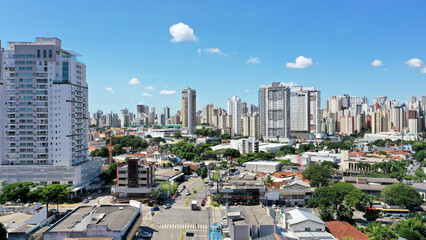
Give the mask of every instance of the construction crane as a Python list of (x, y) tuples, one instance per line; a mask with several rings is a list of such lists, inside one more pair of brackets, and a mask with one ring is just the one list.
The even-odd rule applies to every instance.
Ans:
[(110, 129), (108, 132), (107, 130), (107, 133), (109, 137), (109, 143), (107, 147), (109, 152), (109, 164), (112, 164), (113, 162), (112, 153), (113, 149), (112, 142), (113, 133)]

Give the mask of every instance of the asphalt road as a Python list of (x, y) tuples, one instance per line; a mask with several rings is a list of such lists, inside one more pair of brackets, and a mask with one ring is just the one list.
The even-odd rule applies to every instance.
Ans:
[[(180, 185), (179, 189), (182, 185), (186, 185), (186, 189), (175, 199), (169, 199), (165, 202), (171, 204), (171, 209), (165, 209), (161, 206), (161, 211), (154, 212), (154, 216), (151, 212), (146, 212), (143, 223), (140, 225), (143, 227), (143, 231), (147, 231), (153, 233), (153, 239), (161, 239), (180, 240), (182, 232), (188, 233), (192, 233), (194, 236), (187, 239), (202, 240), (206, 240), (209, 226), (214, 222), (218, 222), (223, 213), (219, 210), (214, 211), (208, 206), (201, 207), (201, 202), (203, 198), (207, 196), (208, 190), (207, 184), (203, 184), (201, 179), (197, 177), (198, 178), (191, 178), (185, 183)], [(201, 209), (198, 211), (191, 210), (191, 202), (196, 199)], [(193, 189), (197, 188), (201, 183), (201, 186), (194, 195), (186, 196), (185, 194), (188, 190), (192, 195)], [(187, 200), (191, 197), (191, 200)]]

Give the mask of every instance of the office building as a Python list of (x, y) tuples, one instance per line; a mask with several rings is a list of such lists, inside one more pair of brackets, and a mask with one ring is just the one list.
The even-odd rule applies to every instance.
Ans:
[[(0, 71), (3, 79), (0, 97), (2, 103), (0, 108), (2, 119), (0, 127), (1, 137), (0, 144), (3, 148), (0, 152), (0, 180), (4, 183), (24, 180), (37, 182), (52, 183), (60, 183), (74, 186), (87, 181), (98, 175), (101, 167), (88, 159), (88, 126), (89, 122), (88, 103), (88, 87), (86, 81), (86, 65), (78, 60), (79, 54), (61, 48), (61, 40), (54, 38), (36, 38), (36, 42), (9, 42), (7, 50), (2, 50), (2, 57), (1, 61), (5, 64)], [(91, 176), (81, 170), (93, 169)], [(37, 174), (34, 170), (37, 165)]]
[(147, 162), (140, 159), (134, 158), (128, 160), (127, 164), (122, 165), (117, 168), (117, 185), (111, 190), (115, 197), (123, 198), (129, 198), (133, 197), (135, 198), (147, 196), (156, 186), (155, 177), (155, 167), (153, 162)]
[(242, 123), (241, 119), (242, 113), (242, 104), (241, 99), (235, 96), (232, 96), (234, 97), (228, 99), (228, 104), (227, 102), (228, 108), (228, 115), (230, 115), (232, 119), (232, 127), (234, 135), (241, 135), (242, 133)]
[(195, 90), (188, 87), (187, 89), (183, 89), (182, 92), (182, 128), (185, 133), (190, 134), (194, 134), (195, 130), (196, 122), (196, 92)]
[(317, 90), (313, 87), (308, 87), (304, 88), (300, 86), (297, 86), (291, 89), (290, 98), (290, 117), (290, 130), (293, 132), (303, 132), (307, 133), (314, 132), (320, 132), (321, 122), (320, 107), (321, 109), (321, 95), (319, 90)]
[(290, 89), (278, 82), (275, 82), (270, 85), (262, 85), (259, 90), (259, 105), (260, 131), (260, 135), (264, 138), (278, 139), (290, 137)]

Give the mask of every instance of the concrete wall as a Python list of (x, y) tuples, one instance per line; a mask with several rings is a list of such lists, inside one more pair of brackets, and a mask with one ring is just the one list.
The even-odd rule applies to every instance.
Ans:
[(310, 228), (310, 231), (317, 231), (317, 229), (322, 229), (319, 231), (325, 231), (325, 225), (317, 223), (317, 222), (310, 221), (306, 221), (304, 222), (292, 225), (290, 227), (293, 232), (295, 232), (308, 231), (304, 229), (306, 228)]

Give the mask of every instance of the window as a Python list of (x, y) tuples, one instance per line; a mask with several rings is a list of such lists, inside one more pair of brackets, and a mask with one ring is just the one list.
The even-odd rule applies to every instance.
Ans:
[(49, 49), (49, 58), (52, 58), (52, 49)]
[(40, 58), (40, 49), (37, 49), (37, 58)]
[(47, 57), (47, 53), (46, 49), (43, 49), (43, 58), (46, 58)]
[(305, 231), (311, 231), (311, 228), (309, 227), (305, 227)]

